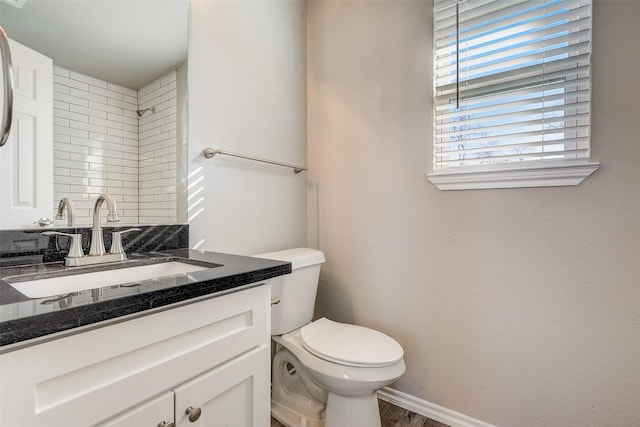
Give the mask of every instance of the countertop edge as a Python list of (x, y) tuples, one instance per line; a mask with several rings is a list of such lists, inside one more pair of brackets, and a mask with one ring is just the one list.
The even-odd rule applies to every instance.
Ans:
[[(70, 334), (76, 329), (83, 331), (92, 325), (100, 327), (125, 319), (147, 315), (166, 307), (193, 302), (226, 294), (244, 286), (261, 282), (283, 275), (291, 273), (291, 264), (287, 262), (262, 259), (245, 256), (187, 250), (186, 252), (180, 250), (181, 257), (187, 254), (191, 258), (222, 264), (224, 268), (211, 279), (198, 280), (172, 287), (124, 296), (120, 298), (97, 302), (0, 322), (0, 354), (5, 353)], [(174, 254), (180, 251), (167, 251)]]

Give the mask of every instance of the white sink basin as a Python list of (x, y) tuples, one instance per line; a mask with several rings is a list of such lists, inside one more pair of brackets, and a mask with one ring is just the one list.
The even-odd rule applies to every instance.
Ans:
[(176, 261), (148, 265), (85, 273), (12, 283), (7, 280), (11, 286), (29, 298), (42, 298), (116, 285), (177, 275), (204, 270), (210, 268)]

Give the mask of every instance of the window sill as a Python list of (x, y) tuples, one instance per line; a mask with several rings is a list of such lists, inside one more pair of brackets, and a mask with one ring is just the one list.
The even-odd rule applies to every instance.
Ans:
[(530, 162), (525, 163), (478, 166), (459, 168), (450, 168), (427, 173), (427, 177), (439, 190), (495, 189), (500, 188), (515, 188), (561, 186), (576, 186), (598, 169), (600, 163), (583, 160), (577, 161), (560, 160), (562, 161)]

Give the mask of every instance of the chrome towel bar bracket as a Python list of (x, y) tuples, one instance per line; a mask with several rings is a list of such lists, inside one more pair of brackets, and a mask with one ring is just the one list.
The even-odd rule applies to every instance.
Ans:
[(293, 169), (296, 174), (307, 170), (307, 168), (270, 160), (246, 155), (242, 154), (234, 153), (217, 149), (209, 148), (205, 148), (202, 153), (204, 157), (208, 159), (213, 157), (218, 154), (241, 158), (249, 160), (271, 164), (286, 167)]

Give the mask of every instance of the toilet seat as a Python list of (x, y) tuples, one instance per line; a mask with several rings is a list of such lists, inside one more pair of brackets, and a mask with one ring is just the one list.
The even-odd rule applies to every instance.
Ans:
[(301, 328), (300, 332), (302, 344), (307, 351), (320, 358), (341, 365), (360, 367), (382, 367), (394, 365), (403, 359), (403, 349), (395, 340), (380, 332), (360, 326), (335, 322), (325, 318), (321, 318)]

